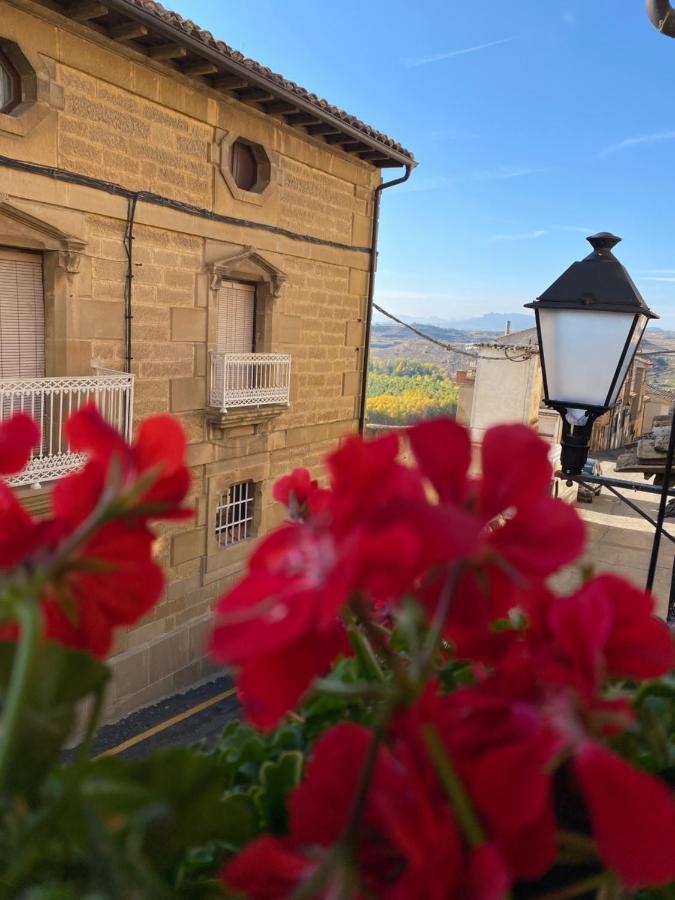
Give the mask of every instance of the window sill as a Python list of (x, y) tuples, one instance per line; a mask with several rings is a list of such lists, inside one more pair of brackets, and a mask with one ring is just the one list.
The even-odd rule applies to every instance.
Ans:
[(213, 547), (207, 554), (205, 562), (203, 576), (205, 584), (227, 577), (235, 576), (240, 573), (255, 546), (256, 536), (252, 536), (246, 539), (233, 544), (225, 548)]
[(264, 423), (279, 416), (288, 409), (288, 404), (278, 404), (259, 407), (255, 406), (236, 408), (226, 412), (213, 408), (207, 409), (206, 414), (207, 424), (219, 430), (225, 430), (231, 427), (238, 427), (244, 425), (255, 425)]

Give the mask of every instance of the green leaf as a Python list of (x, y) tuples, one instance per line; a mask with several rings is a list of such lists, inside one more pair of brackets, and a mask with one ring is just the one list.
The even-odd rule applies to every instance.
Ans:
[(216, 757), (188, 747), (173, 747), (130, 765), (130, 773), (137, 782), (145, 786), (162, 809), (162, 815), (155, 818), (148, 826), (146, 850), (159, 866), (163, 866), (163, 861), (175, 859), (190, 848), (218, 840), (237, 845), (257, 833), (259, 825), (255, 807), (251, 812), (250, 801), (237, 795), (224, 798), (223, 790), (224, 784), (222, 767)]
[[(103, 689), (109, 677), (109, 671), (105, 665), (87, 653), (66, 648), (56, 642), (47, 642), (41, 646), (33, 668), (26, 703), (19, 727), (11, 769), (11, 786), (13, 790), (34, 797), (45, 776), (58, 759), (66, 741), (71, 734), (75, 723), (78, 704), (85, 698)], [(14, 643), (1, 642), (0, 647), (0, 704), (4, 705), (12, 669), (16, 647)]]
[(288, 816), (287, 803), (290, 792), (300, 781), (303, 769), (303, 755), (298, 751), (291, 751), (283, 754), (278, 760), (264, 763), (260, 771), (260, 779), (261, 789), (257, 798), (257, 802), (264, 824), (265, 830), (277, 834), (285, 834), (288, 828)]
[(219, 838), (231, 845), (238, 847), (248, 842), (260, 834), (262, 830), (259, 812), (254, 798), (247, 793), (241, 792), (235, 792), (225, 797), (222, 802), (222, 818), (227, 821), (227, 827)]

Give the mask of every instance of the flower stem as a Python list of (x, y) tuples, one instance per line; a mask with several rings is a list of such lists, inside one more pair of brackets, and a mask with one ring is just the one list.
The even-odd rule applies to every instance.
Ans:
[(29, 687), (32, 668), (39, 642), (41, 629), (41, 611), (37, 598), (33, 596), (25, 600), (16, 607), (20, 628), (20, 633), (16, 648), (13, 665), (6, 697), (0, 731), (0, 794), (5, 793), (8, 770), (18, 733), (23, 707)]
[(396, 698), (392, 696), (384, 700), (380, 708), (378, 719), (373, 729), (369, 746), (365, 756), (348, 821), (339, 840), (309, 878), (298, 887), (291, 896), (291, 900), (309, 900), (317, 895), (317, 891), (324, 885), (333, 872), (340, 868), (354, 864), (354, 849), (357, 843), (359, 826), (365, 809), (368, 793), (377, 761), (377, 757), (388, 730), (390, 722), (397, 705)]
[(481, 825), (474, 811), (467, 793), (458, 775), (434, 725), (426, 722), (422, 727), (423, 736), (429, 755), (449, 799), (470, 847), (475, 848), (485, 844), (485, 836)]
[(421, 657), (418, 661), (418, 667), (421, 674), (426, 677), (440, 645), (459, 573), (459, 564), (452, 564), (448, 569), (439, 597), (433, 620), (422, 651)]
[(356, 656), (363, 671), (366, 676), (370, 681), (381, 682), (386, 681), (385, 676), (372, 646), (357, 624), (353, 623), (348, 626), (349, 638)]
[(589, 860), (596, 860), (598, 856), (597, 851), (597, 847), (592, 837), (581, 833), (570, 831), (566, 829), (559, 829), (557, 834), (560, 845), (567, 851), (574, 854), (578, 858)]
[(607, 873), (603, 872), (579, 880), (556, 890), (535, 896), (534, 900), (570, 900), (570, 898), (581, 896), (602, 886), (606, 879)]
[(96, 733), (98, 726), (105, 696), (105, 685), (99, 687), (96, 691), (90, 714), (88, 718), (87, 727), (84, 737), (78, 749), (77, 758), (77, 763), (81, 764), (87, 761), (90, 756), (94, 737)]

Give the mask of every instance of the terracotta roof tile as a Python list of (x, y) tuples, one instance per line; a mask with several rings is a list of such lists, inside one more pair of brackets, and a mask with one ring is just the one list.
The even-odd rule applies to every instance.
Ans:
[(393, 139), (371, 127), (354, 116), (329, 103), (324, 99), (276, 73), (254, 60), (248, 58), (224, 42), (217, 39), (208, 31), (176, 13), (167, 9), (155, 0), (125, 0), (130, 7), (134, 6), (153, 15), (187, 35), (222, 54), (226, 58), (244, 66), (252, 72), (264, 78), (272, 84), (284, 89), (359, 131), (381, 144), (414, 161), (414, 154)]

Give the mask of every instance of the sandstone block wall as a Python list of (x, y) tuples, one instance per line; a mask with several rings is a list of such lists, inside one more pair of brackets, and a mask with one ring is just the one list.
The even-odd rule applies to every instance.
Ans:
[[(294, 239), (263, 229), (230, 224), (138, 201), (134, 226), (133, 275), (132, 371), (136, 374), (134, 420), (162, 411), (176, 414), (188, 433), (193, 521), (162, 526), (157, 553), (169, 581), (161, 604), (139, 626), (119, 634), (112, 661), (115, 675), (108, 713), (110, 719), (192, 683), (211, 671), (203, 653), (213, 602), (242, 571), (251, 541), (222, 550), (215, 541), (215, 507), (230, 484), (251, 479), (258, 485), (257, 533), (262, 534), (282, 516), (270, 495), (274, 480), (295, 466), (306, 466), (320, 477), (323, 455), (356, 428), (362, 352), (373, 194), (380, 172), (236, 101), (224, 99), (193, 82), (24, 0), (4, 4), (0, 36), (18, 42), (51, 85), (50, 104), (39, 124), (19, 139), (0, 124), (0, 154), (110, 181), (134, 191), (149, 191), (220, 214), (298, 232)], [(0, 167), (0, 192), (33, 223), (23, 229), (0, 211), (0, 244), (44, 250), (49, 374), (86, 374), (92, 364), (121, 369), (124, 364), (124, 286), (127, 270), (124, 238), (129, 208), (127, 198), (89, 187)], [(263, 289), (258, 314), (264, 322), (264, 351), (292, 355), (291, 404), (274, 415), (241, 415), (214, 425), (207, 414), (208, 353), (213, 347), (216, 295), (211, 288), (212, 265), (249, 245), (286, 277), (279, 297)], [(223, 175), (221, 145), (234, 134), (262, 144), (271, 161), (271, 184), (262, 196), (236, 197)], [(84, 247), (77, 274), (52, 264), (55, 232), (76, 238)], [(308, 234), (343, 246), (322, 246), (301, 239)], [(265, 286), (254, 268), (243, 273)]]

